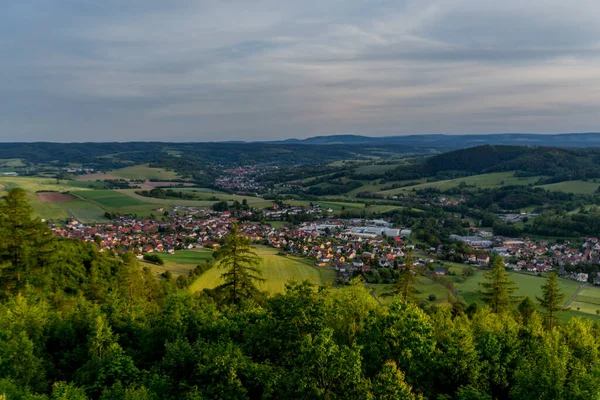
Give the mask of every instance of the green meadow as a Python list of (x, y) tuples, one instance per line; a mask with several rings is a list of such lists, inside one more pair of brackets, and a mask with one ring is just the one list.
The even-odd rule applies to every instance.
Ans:
[[(272, 293), (284, 292), (285, 288), (285, 284), (290, 280), (302, 281), (307, 279), (312, 281), (317, 284), (323, 284), (334, 281), (336, 276), (336, 272), (330, 269), (314, 267), (308, 260), (291, 256), (285, 256), (277, 255), (277, 250), (272, 248), (258, 246), (254, 249), (262, 259), (261, 264), (263, 271), (262, 277), (267, 280), (258, 286), (260, 289)], [(207, 288), (213, 288), (222, 283), (221, 276), (224, 270), (214, 267), (198, 278), (190, 287), (190, 291), (197, 292)]]

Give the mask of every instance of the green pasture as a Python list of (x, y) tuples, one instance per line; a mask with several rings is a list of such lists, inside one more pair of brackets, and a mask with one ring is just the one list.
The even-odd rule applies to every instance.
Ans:
[(473, 186), (477, 188), (495, 188), (503, 186), (516, 185), (525, 185), (534, 184), (539, 181), (540, 176), (520, 178), (514, 176), (514, 172), (510, 171), (508, 172), (500, 172), (477, 175), (433, 182), (429, 182), (411, 186), (379, 192), (380, 194), (391, 195), (399, 194), (410, 191), (431, 188), (436, 188), (442, 192), (459, 186), (463, 182), (469, 186)]
[(152, 180), (167, 181), (180, 178), (174, 171), (170, 171), (162, 168), (155, 168), (151, 167), (147, 164), (141, 164), (110, 171), (109, 173), (113, 176), (121, 178), (136, 180)]
[[(217, 201), (213, 200), (190, 200), (169, 198), (167, 199), (162, 199), (143, 196), (136, 193), (139, 189), (125, 189), (123, 190), (118, 190), (118, 192), (144, 203), (149, 204), (153, 204), (163, 206), (181, 206), (204, 207), (210, 207)], [(215, 196), (221, 200), (225, 200), (229, 202), (236, 200), (241, 203), (245, 198), (247, 201), (249, 206), (259, 208), (264, 208), (272, 206), (273, 202), (269, 200), (265, 200), (257, 197), (226, 194), (222, 195), (216, 194)], [(206, 194), (207, 199), (213, 196), (210, 194)]]
[[(82, 199), (77, 199), (73, 201), (59, 203), (68, 215), (73, 217), (83, 223), (106, 222), (109, 220), (105, 216), (105, 210), (93, 203)], [(59, 204), (57, 203), (43, 203), (46, 204)]]
[(165, 262), (170, 262), (178, 264), (190, 264), (194, 267), (206, 261), (212, 260), (213, 252), (208, 250), (179, 250), (172, 254), (158, 254)]
[[(262, 277), (267, 280), (258, 286), (260, 289), (272, 293), (283, 292), (285, 289), (285, 284), (290, 280), (302, 281), (308, 279), (318, 284), (323, 284), (334, 281), (336, 276), (336, 272), (330, 269), (313, 267), (308, 260), (290, 256), (283, 256), (277, 255), (275, 249), (266, 247), (259, 246), (254, 249), (262, 259), (261, 266), (263, 270)], [(214, 267), (202, 275), (190, 286), (190, 291), (197, 292), (207, 288), (213, 288), (222, 283), (221, 276), (224, 270)]]
[(550, 191), (556, 191), (577, 194), (594, 194), (600, 188), (600, 184), (589, 181), (574, 180), (576, 181), (568, 181), (545, 185), (537, 186)]
[(143, 201), (131, 197), (116, 191), (110, 190), (88, 190), (90, 191), (78, 192), (77, 195), (79, 196), (96, 203), (103, 207), (110, 208), (117, 208), (135, 206), (139, 206), (145, 204)]

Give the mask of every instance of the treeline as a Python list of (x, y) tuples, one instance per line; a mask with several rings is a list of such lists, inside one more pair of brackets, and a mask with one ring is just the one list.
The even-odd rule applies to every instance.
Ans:
[(158, 198), (160, 199), (175, 198), (193, 200), (197, 198), (193, 192), (188, 192), (178, 191), (171, 189), (167, 189), (155, 188), (150, 190), (146, 190), (136, 191), (136, 194), (146, 197)]

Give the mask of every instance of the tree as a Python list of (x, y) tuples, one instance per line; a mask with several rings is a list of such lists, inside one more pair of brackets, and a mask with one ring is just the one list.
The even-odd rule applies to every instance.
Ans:
[(226, 270), (221, 276), (225, 282), (216, 288), (217, 292), (224, 293), (227, 301), (238, 305), (242, 299), (258, 299), (261, 293), (255, 284), (266, 280), (261, 277), (262, 271), (259, 265), (261, 258), (250, 248), (250, 240), (239, 235), (237, 224), (233, 224), (228, 235), (224, 237), (222, 245), (214, 254), (214, 257), (217, 261), (217, 267)]
[(393, 361), (387, 361), (384, 365), (380, 372), (373, 383), (372, 393), (376, 399), (403, 400), (412, 400), (416, 398), (415, 396), (411, 391), (411, 386), (406, 383), (404, 379), (404, 374), (397, 367), (396, 363)]
[(484, 301), (489, 304), (493, 313), (500, 313), (508, 311), (510, 304), (514, 301), (514, 297), (512, 295), (516, 289), (513, 281), (509, 280), (505, 273), (502, 257), (498, 256), (494, 260), (491, 271), (489, 271), (484, 274), (486, 281), (479, 284), (485, 289), (480, 292), (484, 297)]
[(548, 329), (551, 331), (556, 321), (556, 313), (562, 311), (565, 294), (561, 292), (558, 283), (558, 278), (557, 273), (553, 272), (549, 274), (546, 283), (542, 287), (542, 297), (536, 297), (541, 306), (547, 310), (545, 317)]
[(414, 265), (412, 254), (408, 251), (404, 260), (404, 264), (399, 267), (399, 276), (395, 283), (389, 288), (391, 291), (382, 295), (389, 296), (397, 295), (406, 300), (410, 299), (414, 292), (414, 286), (417, 282), (415, 275)]
[(518, 310), (524, 324), (528, 324), (532, 317), (536, 312), (535, 304), (528, 295), (519, 303)]
[(25, 283), (31, 280), (31, 273), (45, 266), (46, 261), (44, 256), (49, 255), (48, 246), (52, 240), (52, 236), (43, 222), (38, 219), (32, 219), (33, 209), (26, 199), (26, 193), (21, 187), (12, 189), (0, 199), (0, 238), (0, 265), (1, 273), (0, 278), (6, 291), (19, 294)]

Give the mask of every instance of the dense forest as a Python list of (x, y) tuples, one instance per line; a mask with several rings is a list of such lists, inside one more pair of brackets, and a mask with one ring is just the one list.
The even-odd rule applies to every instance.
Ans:
[[(489, 274), (489, 306), (468, 305), (456, 298), (449, 305), (421, 309), (410, 300), (410, 275), (400, 268), (395, 299), (387, 306), (380, 306), (358, 279), (349, 286), (335, 290), (305, 282), (290, 282), (285, 293), (270, 296), (259, 291), (260, 270), (247, 242), (240, 242), (234, 231), (226, 239), (214, 262), (226, 266), (224, 289), (191, 294), (168, 274), (160, 278), (146, 268), (141, 270), (133, 254), (100, 253), (94, 244), (51, 237), (44, 224), (32, 218), (23, 190), (13, 188), (0, 202), (1, 259), (0, 346), (0, 392), (8, 399), (412, 399), (593, 399), (600, 395), (600, 327), (589, 320), (573, 319), (559, 326), (552, 313), (557, 311), (545, 295), (538, 312), (531, 299), (513, 299), (509, 281), (496, 266)], [(250, 253), (231, 255), (244, 249)]]
[(387, 173), (386, 180), (403, 180), (435, 176), (441, 179), (452, 177), (486, 173), (492, 172), (515, 171), (520, 176), (544, 176), (548, 177), (541, 183), (550, 183), (575, 179), (591, 179), (600, 177), (600, 150), (596, 148), (584, 149), (546, 147), (500, 146), (486, 145), (457, 150), (433, 156), (425, 159), (421, 162), (405, 166), (401, 166)]

